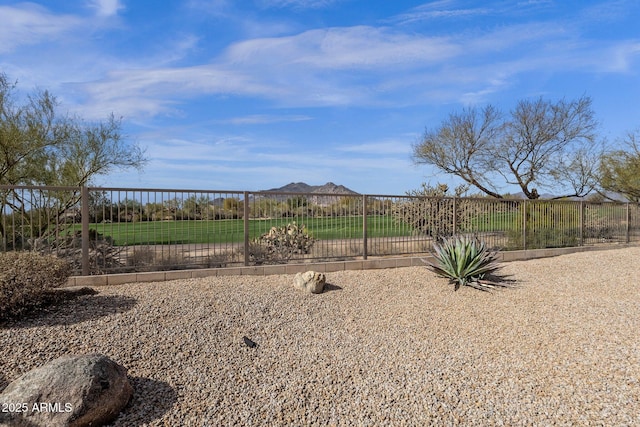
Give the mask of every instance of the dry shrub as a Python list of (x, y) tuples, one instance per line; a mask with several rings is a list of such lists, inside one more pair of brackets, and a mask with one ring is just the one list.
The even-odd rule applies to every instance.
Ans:
[(151, 266), (155, 264), (156, 260), (156, 255), (155, 251), (149, 246), (134, 246), (132, 253), (128, 255), (126, 262), (128, 266), (138, 267), (147, 266)]
[(134, 268), (135, 271), (143, 272), (148, 271), (167, 271), (187, 268), (187, 261), (183, 255), (171, 250), (165, 251), (160, 250), (158, 251), (149, 246), (136, 246), (127, 258), (127, 265)]
[(459, 231), (469, 228), (472, 219), (478, 212), (478, 204), (472, 200), (460, 198), (467, 190), (467, 186), (460, 186), (455, 189), (455, 197), (449, 196), (449, 187), (444, 184), (433, 186), (423, 183), (421, 188), (406, 193), (410, 199), (396, 203), (391, 208), (393, 217), (397, 223), (410, 225), (415, 235), (424, 235), (431, 236), (436, 240), (453, 236), (455, 230)]
[(72, 272), (72, 267), (70, 263), (54, 256), (48, 255), (43, 255), (33, 252), (6, 252), (0, 254), (0, 319), (16, 316), (30, 309), (45, 303), (51, 290), (65, 284)]
[(214, 254), (205, 257), (203, 265), (207, 268), (223, 268), (234, 262), (238, 256), (238, 254), (231, 252), (222, 252)]
[(282, 227), (272, 227), (269, 232), (263, 234), (258, 238), (253, 240), (250, 244), (250, 262), (255, 265), (287, 263), (295, 254), (308, 254), (311, 250), (316, 240), (308, 234), (307, 230), (304, 224), (298, 225), (295, 221)]

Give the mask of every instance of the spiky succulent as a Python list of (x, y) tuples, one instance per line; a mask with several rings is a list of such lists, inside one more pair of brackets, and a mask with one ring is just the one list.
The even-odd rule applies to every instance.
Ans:
[(455, 283), (455, 291), (462, 286), (470, 286), (484, 291), (493, 288), (498, 284), (482, 279), (502, 267), (498, 264), (496, 254), (488, 249), (485, 243), (477, 239), (466, 236), (455, 236), (444, 240), (440, 244), (435, 244), (432, 254), (435, 259), (435, 263), (427, 262), (429, 268), (439, 275), (450, 279), (450, 282)]

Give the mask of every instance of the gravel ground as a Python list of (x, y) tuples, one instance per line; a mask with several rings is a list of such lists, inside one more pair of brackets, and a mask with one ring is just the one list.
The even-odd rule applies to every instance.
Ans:
[[(453, 286), (422, 267), (327, 273), (328, 289), (321, 295), (305, 295), (292, 288), (292, 276), (237, 276), (101, 287), (98, 295), (78, 297), (39, 315), (0, 328), (0, 389), (27, 370), (67, 353), (103, 353), (128, 368), (135, 396), (113, 426), (348, 425), (370, 426), (477, 425), (640, 425), (640, 247), (621, 249), (579, 253), (552, 258), (505, 263), (502, 272), (518, 282), (514, 287), (488, 293), (465, 287), (454, 293)], [(243, 344), (243, 335), (259, 344), (253, 349)]]

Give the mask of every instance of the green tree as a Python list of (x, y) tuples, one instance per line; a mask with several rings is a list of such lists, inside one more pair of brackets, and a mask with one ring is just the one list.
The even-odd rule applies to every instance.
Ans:
[(286, 203), (288, 207), (291, 211), (294, 211), (301, 207), (304, 207), (309, 205), (308, 201), (306, 197), (301, 195), (300, 195), (286, 199)]
[(611, 151), (602, 156), (599, 169), (600, 187), (606, 192), (611, 192), (623, 195), (630, 201), (635, 202), (640, 202), (640, 129), (633, 132), (628, 133), (623, 142), (625, 149)]
[(16, 103), (16, 85), (9, 82), (8, 77), (0, 72), (0, 184), (27, 185), (57, 185), (80, 186), (88, 183), (97, 176), (106, 174), (118, 168), (141, 168), (146, 160), (143, 152), (137, 145), (127, 143), (121, 133), (121, 122), (112, 115), (105, 121), (94, 124), (84, 122), (81, 118), (58, 114), (59, 105), (55, 97), (47, 91), (37, 91), (29, 96), (23, 104)]
[(224, 218), (232, 218), (234, 219), (243, 217), (244, 202), (239, 199), (234, 197), (225, 198), (223, 202), (223, 208)]
[(194, 194), (185, 199), (183, 205), (183, 213), (184, 219), (201, 219), (205, 218), (208, 212), (208, 208), (211, 204), (211, 200), (207, 196), (203, 195), (198, 196)]
[(587, 97), (571, 101), (521, 100), (507, 117), (490, 104), (482, 109), (474, 108), (463, 109), (461, 113), (453, 113), (436, 128), (426, 130), (420, 142), (413, 146), (414, 163), (431, 165), (448, 174), (454, 175), (491, 197), (504, 198), (494, 180), (501, 175), (505, 183), (517, 185), (529, 199), (538, 199), (538, 187), (550, 187), (559, 188), (566, 192), (562, 197), (587, 195), (596, 185), (597, 160), (599, 153), (590, 148), (596, 141), (595, 130), (597, 126), (591, 106), (591, 99)]
[[(121, 122), (112, 115), (105, 121), (95, 124), (87, 123), (80, 118), (58, 113), (59, 104), (54, 96), (47, 91), (35, 91), (23, 99), (18, 96), (15, 83), (11, 83), (5, 74), (0, 73), (0, 185), (82, 186), (91, 182), (96, 176), (108, 174), (115, 169), (141, 168), (146, 160), (143, 152), (137, 145), (126, 142), (121, 133)], [(49, 192), (46, 198), (49, 202), (45, 207), (50, 223), (39, 227), (39, 234), (43, 234), (54, 221), (79, 202), (80, 193), (66, 192)], [(0, 213), (6, 205), (18, 212), (26, 212), (33, 208), (32, 201), (36, 199), (30, 192), (19, 192), (4, 190), (0, 192)], [(5, 231), (0, 225), (0, 234), (4, 238)]]

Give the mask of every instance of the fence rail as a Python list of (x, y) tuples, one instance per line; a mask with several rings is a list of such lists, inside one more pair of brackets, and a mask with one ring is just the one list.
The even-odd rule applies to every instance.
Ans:
[(414, 196), (337, 194), (87, 187), (43, 187), (2, 185), (0, 189), (0, 251), (29, 250), (55, 254), (72, 261), (77, 275), (201, 268), (295, 262), (342, 260), (394, 255), (427, 254), (439, 238), (456, 234), (468, 234), (478, 237), (497, 250), (548, 248), (635, 242), (640, 241), (640, 208), (639, 204), (606, 202), (490, 199), (482, 198), (431, 198)]

